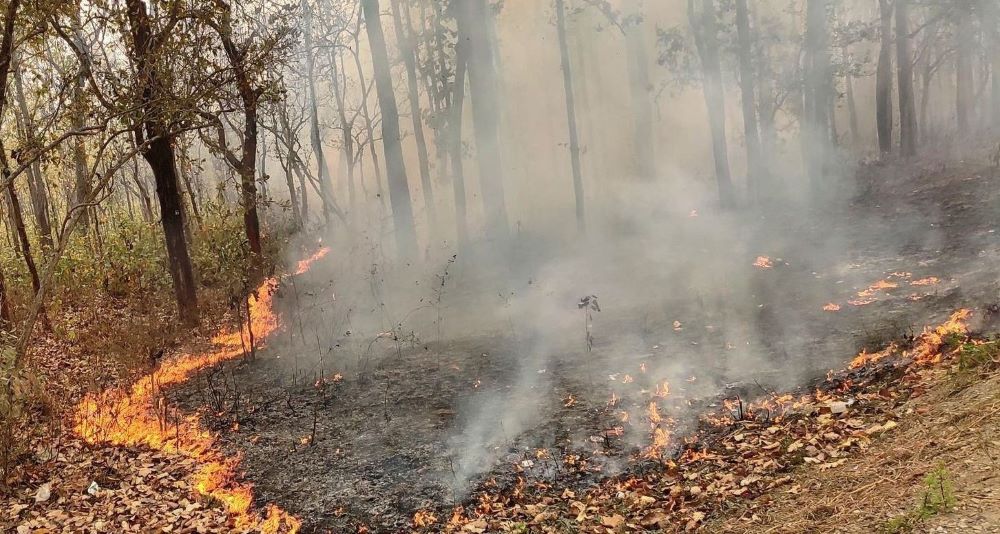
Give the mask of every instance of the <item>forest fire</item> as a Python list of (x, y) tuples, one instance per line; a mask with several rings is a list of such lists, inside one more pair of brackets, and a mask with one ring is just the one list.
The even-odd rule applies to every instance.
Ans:
[[(960, 336), (968, 333), (967, 319), (971, 316), (971, 311), (967, 309), (960, 309), (951, 314), (948, 320), (934, 328), (926, 327), (917, 339), (913, 347), (902, 354), (911, 357), (914, 361), (921, 364), (928, 364), (939, 363), (942, 358), (941, 349), (949, 340), (950, 336)], [(892, 344), (880, 351), (872, 353), (863, 351), (855, 357), (849, 365), (849, 369), (857, 369), (879, 361), (897, 352), (897, 344)]]
[(294, 275), (301, 275), (308, 271), (312, 264), (316, 261), (326, 256), (330, 251), (330, 247), (322, 247), (310, 257), (299, 261)]
[[(141, 378), (129, 388), (109, 390), (96, 395), (90, 394), (77, 406), (74, 431), (87, 442), (124, 446), (141, 446), (197, 459), (200, 467), (192, 479), (199, 493), (223, 503), (237, 529), (255, 529), (266, 533), (297, 532), (301, 522), (277, 507), (269, 505), (262, 516), (252, 510), (252, 485), (235, 480), (240, 457), (228, 457), (214, 447), (216, 435), (201, 428), (198, 415), (184, 416), (172, 411), (161, 401), (160, 392), (166, 387), (182, 383), (201, 370), (248, 354), (255, 341), (259, 344), (279, 328), (279, 320), (273, 309), (273, 297), (280, 279), (273, 277), (265, 280), (248, 298), (248, 321), (238, 329), (224, 329), (212, 338), (213, 349), (203, 353), (186, 354), (162, 363), (159, 368)], [(296, 274), (306, 273), (313, 263), (327, 254), (330, 249), (325, 247), (309, 258), (298, 263)]]

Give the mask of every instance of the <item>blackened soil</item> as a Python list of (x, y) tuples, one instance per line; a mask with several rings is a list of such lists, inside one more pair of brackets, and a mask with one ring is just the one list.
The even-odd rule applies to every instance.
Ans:
[[(417, 510), (447, 506), (474, 497), (477, 483), (508, 483), (516, 477), (578, 486), (640, 464), (634, 459), (649, 442), (649, 421), (645, 411), (660, 381), (669, 375), (672, 394), (658, 406), (681, 430), (695, 420), (697, 408), (729, 394), (751, 395), (803, 383), (845, 363), (862, 347), (873, 348), (939, 320), (958, 307), (984, 308), (997, 302), (1000, 247), (996, 231), (1000, 222), (1000, 190), (990, 168), (963, 167), (926, 170), (868, 169), (867, 195), (835, 224), (801, 225), (777, 212), (755, 221), (748, 239), (774, 243), (773, 235), (786, 234), (786, 245), (759, 252), (771, 258), (773, 267), (752, 272), (753, 303), (711, 306), (696, 299), (665, 298), (659, 307), (620, 308), (593, 314), (593, 346), (588, 348), (582, 331), (569, 333), (546, 351), (550, 357), (525, 363), (524, 353), (536, 350), (536, 340), (498, 326), (496, 333), (425, 343), (400, 332), (358, 340), (341, 324), (335, 341), (319, 341), (330, 336), (311, 336), (286, 310), (287, 336), (280, 335), (252, 361), (236, 362), (202, 375), (171, 395), (187, 409), (202, 411), (228, 451), (243, 455), (242, 465), (262, 502), (275, 502), (304, 520), (306, 531), (350, 531), (363, 523), (376, 532), (404, 531)], [(327, 282), (306, 277), (282, 291), (283, 308), (309, 314), (308, 300), (326, 292)], [(880, 279), (897, 285), (874, 293), (876, 301), (857, 306), (858, 293)], [(841, 236), (849, 256), (830, 254), (820, 243), (832, 232)], [(587, 468), (568, 467), (564, 460), (570, 454), (587, 459)], [(913, 286), (912, 282), (933, 276), (941, 280), (937, 284)], [(699, 370), (679, 379), (671, 369)], [(745, 323), (745, 336), (738, 329), (717, 327)], [(839, 305), (840, 311), (824, 311), (827, 304)]]

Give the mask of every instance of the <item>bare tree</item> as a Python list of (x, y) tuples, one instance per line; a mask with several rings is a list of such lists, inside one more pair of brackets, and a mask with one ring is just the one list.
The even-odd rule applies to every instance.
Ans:
[(913, 66), (910, 41), (909, 18), (909, 6), (910, 0), (895, 0), (898, 92), (900, 125), (900, 151), (903, 156), (912, 156), (916, 154), (917, 140), (917, 122), (913, 83)]
[(582, 232), (586, 230), (584, 191), (580, 155), (580, 147), (573, 87), (573, 79), (567, 39), (566, 20), (564, 0), (555, 0), (556, 23), (558, 36), (567, 120), (567, 124), (574, 194), (576, 203), (576, 219), (578, 231)]
[(417, 247), (410, 194), (400, 140), (398, 111), (393, 89), (385, 40), (380, 19), (379, 4), (378, 0), (362, 0), (362, 5), (375, 74), (376, 89), (382, 116), (382, 142), (387, 166), (390, 198), (392, 208), (397, 249), (398, 254), (405, 258), (415, 257)]
[(491, 39), (491, 19), (485, 0), (452, 0), (451, 8), (456, 11), (459, 39), (468, 49), (467, 61), (478, 167), (488, 232), (493, 239), (507, 241), (510, 232), (506, 207), (503, 168), (500, 143), (500, 106), (494, 45), (495, 40)]
[(413, 36), (414, 31), (409, 16), (403, 16), (400, 0), (390, 0), (395, 32), (398, 42), (399, 54), (405, 67), (407, 82), (407, 91), (411, 120), (417, 151), (421, 187), (431, 235), (433, 236), (438, 230), (438, 224), (432, 184), (430, 174), (430, 167), (427, 144), (425, 137), (420, 102), (415, 54), (416, 46)]
[(700, 11), (695, 8), (695, 0), (688, 0), (688, 18), (692, 30), (701, 65), (703, 94), (708, 112), (714, 158), (716, 179), (718, 183), (720, 203), (724, 209), (733, 208), (736, 202), (731, 176), (726, 135), (726, 124), (724, 95), (718, 41), (718, 32), (714, 0), (702, 0)]

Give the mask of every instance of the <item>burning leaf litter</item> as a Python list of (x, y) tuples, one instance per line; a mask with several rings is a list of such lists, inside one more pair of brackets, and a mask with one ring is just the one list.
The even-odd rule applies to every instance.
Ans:
[[(748, 402), (738, 398), (725, 399), (719, 411), (703, 415), (696, 431), (676, 439), (677, 423), (665, 414), (656, 399), (646, 404), (644, 423), (649, 425), (650, 441), (628, 473), (605, 480), (583, 492), (519, 477), (512, 487), (484, 486), (474, 506), (452, 508), (448, 522), (440, 525), (436, 520), (448, 512), (425, 510), (414, 516), (413, 525), (417, 531), (454, 532), (511, 532), (527, 524), (528, 531), (553, 532), (568, 528), (578, 532), (604, 533), (656, 529), (698, 529), (726, 501), (741, 501), (750, 507), (744, 517), (752, 523), (757, 516), (753, 512), (767, 505), (754, 499), (772, 490), (795, 494), (806, 490), (792, 483), (788, 470), (798, 465), (823, 471), (844, 468), (858, 452), (866, 449), (881, 435), (898, 427), (898, 406), (911, 396), (920, 394), (926, 381), (933, 380), (939, 364), (952, 358), (949, 342), (967, 338), (970, 311), (963, 308), (936, 327), (926, 327), (907, 350), (894, 345), (876, 354), (860, 353), (845, 371), (829, 373), (822, 387), (805, 394), (774, 394)], [(564, 466), (587, 470), (588, 460), (572, 454), (563, 459)], [(621, 411), (621, 421), (628, 423), (628, 412)], [(613, 392), (609, 407), (618, 402)]]
[[(182, 355), (174, 359), (163, 361), (157, 369), (137, 381), (129, 388), (108, 390), (99, 394), (88, 395), (76, 408), (74, 431), (88, 443), (129, 447), (144, 446), (156, 451), (193, 459), (196, 465), (192, 483), (197, 492), (223, 503), (236, 529), (254, 529), (264, 532), (297, 532), (302, 523), (276, 506), (268, 506), (263, 516), (252, 509), (252, 485), (237, 481), (239, 458), (229, 457), (215, 447), (216, 436), (201, 427), (198, 415), (173, 414), (160, 399), (164, 388), (182, 383), (199, 371), (245, 355), (255, 342), (260, 344), (279, 328), (278, 318), (273, 309), (273, 299), (279, 280), (273, 277), (261, 283), (248, 300), (249, 321), (236, 330), (225, 329), (212, 338), (213, 349), (206, 352)], [(304, 274), (313, 263), (329, 253), (329, 248), (324, 247), (307, 259), (299, 262), (295, 274)]]

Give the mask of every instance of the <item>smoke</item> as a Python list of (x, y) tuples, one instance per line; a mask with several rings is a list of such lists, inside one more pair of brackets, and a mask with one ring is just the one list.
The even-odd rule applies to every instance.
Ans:
[[(818, 185), (803, 176), (801, 158), (816, 147), (802, 147), (793, 127), (797, 106), (778, 111), (762, 207), (720, 212), (705, 105), (698, 86), (664, 82), (663, 68), (647, 60), (651, 86), (634, 90), (623, 54), (635, 49), (598, 13), (585, 9), (570, 16), (583, 152), (587, 232), (576, 227), (565, 122), (558, 53), (549, 11), (531, 3), (509, 3), (496, 21), (499, 39), (501, 150), (511, 240), (488, 240), (499, 233), (488, 227), (476, 168), (471, 107), (467, 104), (464, 124), (466, 184), (473, 242), (458, 248), (449, 174), (434, 168), (439, 228), (425, 223), (414, 142), (402, 140), (422, 249), (418, 258), (395, 258), (390, 207), (375, 180), (368, 152), (359, 159), (361, 199), (351, 209), (352, 227), (338, 227), (323, 239), (334, 247), (329, 261), (317, 266), (299, 307), (289, 312), (301, 337), (315, 336), (323, 367), (362, 380), (380, 365), (392, 366), (403, 351), (422, 350), (429, 361), (460, 341), (481, 351), (480, 366), (502, 368), (502, 379), (477, 386), (475, 369), (464, 369), (469, 382), (446, 429), (448, 469), (438, 472), (442, 484), (460, 493), (517, 450), (552, 446), (553, 436), (531, 431), (552, 422), (569, 402), (581, 402), (609, 420), (618, 418), (628, 445), (648, 447), (651, 428), (643, 412), (665, 382), (672, 391), (660, 410), (681, 429), (698, 414), (681, 400), (710, 400), (733, 391), (755, 395), (797, 386), (837, 365), (857, 348), (859, 326), (822, 310), (834, 300), (847, 309), (846, 300), (889, 271), (918, 269), (898, 258), (940, 248), (945, 237), (935, 225), (945, 214), (899, 209), (888, 229), (884, 212), (851, 208), (851, 221), (842, 215), (869, 184), (856, 182), (851, 157), (831, 158)], [(725, 73), (729, 151), (740, 197), (747, 193), (739, 101), (729, 69)], [(635, 147), (636, 117), (631, 116), (635, 94), (649, 97), (655, 176), (640, 176)], [(653, 59), (657, 49), (656, 29), (687, 23), (679, 2), (649, 2), (639, 42)], [(767, 5), (758, 17), (789, 34), (797, 21), (775, 5)], [(592, 448), (593, 427), (564, 429), (571, 447)], [(586, 296), (597, 296), (600, 312), (578, 305)], [(866, 80), (856, 82), (859, 100), (871, 92)], [(359, 99), (359, 87), (348, 83), (348, 98)], [(844, 124), (842, 105), (833, 115)], [(773, 91), (782, 80), (768, 79)]]

